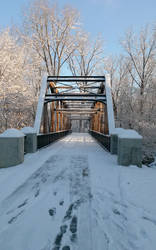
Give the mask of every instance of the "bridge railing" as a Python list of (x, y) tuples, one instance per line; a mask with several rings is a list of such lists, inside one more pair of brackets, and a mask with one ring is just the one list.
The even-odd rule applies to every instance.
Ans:
[(65, 136), (71, 132), (71, 130), (67, 130), (55, 132), (54, 133), (42, 134), (37, 134), (34, 128), (28, 127), (24, 128), (20, 130), (14, 129), (9, 129), (0, 134), (0, 149), (1, 147), (0, 154), (0, 168), (2, 168), (14, 166), (19, 164), (23, 162), (24, 160), (24, 154), (29, 153), (34, 153), (40, 148), (46, 146), (55, 141)]
[(89, 130), (89, 133), (99, 142), (110, 152), (110, 143), (111, 139), (110, 135), (106, 135), (99, 132), (93, 130)]
[(137, 133), (136, 131), (131, 129), (115, 128), (111, 135), (105, 135), (103, 134), (93, 130), (89, 130), (89, 133), (95, 138), (112, 154), (116, 154), (117, 156), (117, 161), (118, 165), (126, 166), (133, 165), (140, 167), (142, 166), (142, 136)]
[(53, 142), (65, 136), (70, 133), (71, 133), (71, 130), (65, 130), (61, 131), (55, 132), (44, 134), (38, 134), (37, 137), (37, 147), (38, 149), (47, 145), (48, 145)]

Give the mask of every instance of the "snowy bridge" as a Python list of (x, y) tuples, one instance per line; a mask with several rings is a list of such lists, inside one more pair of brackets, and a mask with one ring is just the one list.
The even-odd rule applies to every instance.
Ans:
[[(155, 184), (155, 176), (144, 168), (140, 174), (140, 169), (133, 166), (126, 168), (120, 166), (133, 164), (141, 166), (141, 137), (134, 131), (125, 130), (120, 128), (115, 128), (111, 91), (108, 77), (53, 77), (43, 78), (36, 115), (34, 128), (23, 128), (22, 132), (11, 129), (0, 135), (0, 167), (15, 166), (11, 168), (0, 168), (0, 249), (5, 250), (100, 250), (155, 250), (156, 241), (154, 236), (156, 227), (155, 214), (156, 208), (152, 201), (155, 194), (149, 196), (149, 183)], [(78, 133), (71, 133), (73, 129), (80, 132)], [(90, 133), (80, 133), (86, 130)], [(145, 175), (149, 180), (144, 181)], [(145, 190), (141, 195), (140, 190)]]
[(61, 137), (71, 132), (87, 132), (89, 131), (93, 136), (96, 131), (102, 137), (104, 142), (107, 149), (110, 150), (110, 132), (114, 130), (115, 127), (112, 100), (111, 95), (111, 91), (109, 85), (105, 82), (109, 83), (109, 77), (101, 76), (61, 76), (57, 77), (53, 76), (43, 77), (43, 81), (41, 87), (34, 127), (37, 134), (41, 134), (38, 137), (38, 148), (39, 148), (48, 144), (56, 138)]
[(156, 240), (156, 217), (155, 190), (155, 182), (156, 174), (154, 170), (146, 167), (141, 169), (134, 166), (127, 168), (116, 165), (117, 156), (113, 156), (99, 145), (91, 135), (84, 133), (73, 133), (50, 145), (39, 150), (33, 154), (26, 154), (24, 163), (14, 167), (0, 170), (0, 249), (5, 250), (82, 250), (126, 250), (148, 250), (146, 249), (155, 250)]
[(33, 153), (38, 149), (47, 145), (65, 136), (71, 132), (89, 132), (94, 137), (109, 151), (113, 154), (118, 154), (118, 164), (127, 166), (131, 164), (141, 167), (141, 150), (142, 138), (136, 131), (119, 128), (115, 128), (113, 105), (111, 91), (110, 80), (109, 75), (105, 76), (49, 76), (44, 77), (41, 86), (34, 126), (34, 128), (23, 128), (22, 132), (9, 130), (0, 135), (0, 145), (2, 149), (0, 153), (0, 167), (6, 167), (19, 164), (24, 160), (24, 153)]
[(113, 154), (118, 154), (118, 163), (121, 165), (128, 165), (133, 164), (141, 166), (141, 137), (135, 131), (129, 130), (124, 130), (121, 128), (115, 128), (113, 105), (109, 75), (104, 76), (49, 76), (44, 77), (41, 87), (34, 127), (38, 134), (38, 148), (47, 145), (56, 139), (68, 134), (70, 132), (89, 132), (94, 137), (109, 151)]

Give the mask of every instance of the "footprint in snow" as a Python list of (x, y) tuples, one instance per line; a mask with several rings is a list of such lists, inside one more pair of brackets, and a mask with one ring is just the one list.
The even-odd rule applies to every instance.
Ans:
[(56, 213), (56, 208), (51, 208), (53, 209), (49, 209), (49, 211), (48, 211), (50, 216), (54, 216)]
[(77, 238), (77, 234), (75, 233), (73, 234), (72, 234), (70, 238), (72, 242), (76, 242)]
[(35, 196), (35, 199), (38, 195), (39, 197), (40, 189), (39, 189), (37, 190), (36, 191), (36, 192), (34, 196)]
[(149, 221), (155, 225), (156, 225), (156, 220), (149, 218), (145, 216), (141, 217), (145, 220)]
[(74, 203), (72, 203), (69, 207), (67, 211), (66, 212), (66, 213), (64, 217), (64, 221), (71, 219), (74, 206)]
[(62, 225), (60, 228), (60, 230), (62, 234), (66, 233), (67, 229), (68, 226), (66, 225)]
[(77, 217), (75, 216), (74, 215), (71, 221), (70, 228), (70, 230), (73, 234), (77, 232)]
[(53, 195), (56, 196), (57, 194), (56, 190), (55, 192), (54, 190)]
[(19, 207), (16, 208), (20, 208), (26, 205), (28, 200), (27, 198), (24, 202), (17, 206)]
[(113, 213), (117, 215), (120, 215), (120, 213), (117, 209), (113, 209)]
[(69, 246), (65, 246), (61, 249), (64, 250), (70, 250), (70, 247)]
[(63, 206), (64, 202), (63, 200), (58, 203), (60, 204), (58, 205)]
[(23, 210), (21, 211), (15, 216), (11, 218), (8, 222), (8, 224), (11, 224), (16, 221), (19, 216), (25, 211)]

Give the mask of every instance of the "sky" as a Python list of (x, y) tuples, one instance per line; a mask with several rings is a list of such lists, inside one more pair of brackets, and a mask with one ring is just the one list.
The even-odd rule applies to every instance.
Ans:
[[(105, 42), (105, 53), (115, 55), (121, 53), (120, 41), (124, 36), (127, 29), (132, 28), (135, 30), (138, 30), (146, 24), (152, 24), (156, 23), (156, 0), (58, 0), (59, 4), (62, 6), (66, 4), (69, 4), (76, 8), (80, 11), (81, 19), (84, 29), (89, 32), (92, 38), (96, 37), (97, 34), (101, 34)], [(29, 3), (29, 0), (1, 0), (0, 7), (0, 29), (11, 25), (12, 24), (20, 23), (22, 17), (21, 10), (24, 4)]]

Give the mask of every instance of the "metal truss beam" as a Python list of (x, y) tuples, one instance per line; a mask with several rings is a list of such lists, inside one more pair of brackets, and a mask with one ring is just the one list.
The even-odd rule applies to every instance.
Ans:
[(106, 98), (102, 97), (104, 98), (100, 97), (94, 97), (96, 96), (92, 97), (88, 98), (90, 97), (76, 97), (78, 98), (74, 97), (65, 97), (61, 96), (63, 97), (59, 96), (61, 97), (46, 97), (45, 99), (45, 103), (51, 102), (54, 101), (63, 101), (67, 100), (74, 101), (79, 101), (77, 100), (81, 101), (85, 101), (96, 102), (104, 102), (102, 103), (106, 104)]
[(44, 96), (49, 97), (53, 97), (51, 96), (58, 97), (63, 97), (61, 96), (65, 97), (69, 97), (67, 96), (72, 97), (82, 97), (80, 96), (85, 97), (83, 96), (88, 97), (93, 97), (91, 96), (100, 97), (105, 97), (106, 99), (106, 96), (102, 94), (90, 93), (89, 94), (83, 93), (65, 93), (67, 94), (61, 93), (56, 93), (58, 94), (54, 93), (52, 94), (47, 94)]
[(100, 109), (96, 109), (92, 108), (88, 109), (84, 108), (80, 107), (82, 108), (73, 108), (59, 109), (54, 109), (54, 111), (63, 112), (64, 111), (69, 112), (73, 112), (71, 111), (76, 112), (78, 111), (79, 112), (88, 112), (95, 111), (93, 112), (100, 111)]
[(105, 81), (105, 77), (103, 76), (104, 77), (98, 76), (57, 76), (59, 77), (55, 76), (48, 76), (47, 81), (50, 82), (61, 82), (59, 81), (68, 82), (103, 82)]
[(68, 90), (72, 89), (70, 90), (74, 89), (72, 90), (77, 89), (99, 89), (99, 87), (97, 86), (56, 86), (52, 88), (57, 89), (70, 89)]
[(71, 94), (73, 93), (67, 94), (57, 94), (53, 93), (55, 94), (46, 94), (45, 97), (45, 103), (55, 101), (94, 101), (98, 102), (97, 101), (106, 103), (106, 96), (102, 94), (83, 94), (77, 93)]
[(89, 122), (90, 118), (86, 118), (78, 117), (76, 118), (69, 118), (69, 120), (88, 120)]

